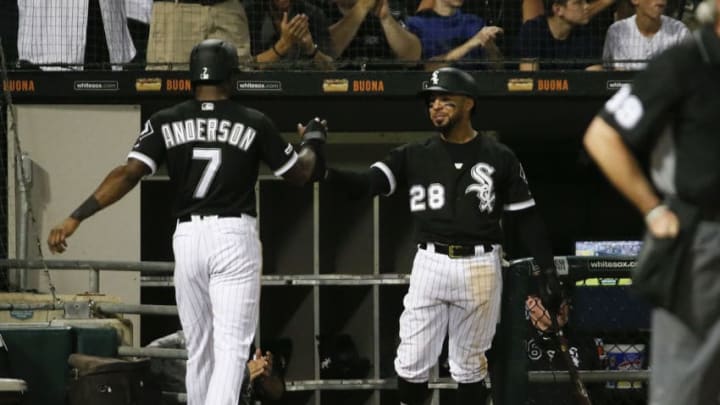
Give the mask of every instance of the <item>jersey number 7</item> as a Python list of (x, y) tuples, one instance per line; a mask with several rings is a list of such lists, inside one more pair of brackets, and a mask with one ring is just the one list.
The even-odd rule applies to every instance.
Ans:
[(204, 169), (193, 195), (197, 199), (201, 199), (205, 197), (216, 174), (222, 162), (222, 156), (220, 148), (194, 148), (192, 156), (193, 160), (205, 160), (208, 162)]

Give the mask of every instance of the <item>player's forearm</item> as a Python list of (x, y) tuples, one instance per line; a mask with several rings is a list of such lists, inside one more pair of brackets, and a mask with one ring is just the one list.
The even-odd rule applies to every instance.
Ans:
[(584, 145), (591, 156), (614, 186), (635, 205), (638, 210), (644, 215), (660, 203), (660, 198), (656, 193), (641, 168), (637, 160), (623, 141), (619, 133), (601, 118), (596, 117), (589, 126), (584, 138)]
[(321, 176), (316, 172), (325, 171), (319, 165), (324, 166), (324, 162), (320, 161), (317, 151), (311, 147), (306, 146), (301, 148), (298, 154), (298, 159), (293, 168), (289, 171), (283, 177), (292, 184), (297, 186), (301, 186), (312, 180), (319, 180), (315, 178)]
[(133, 174), (127, 170), (127, 164), (116, 168), (111, 171), (91, 196), (84, 202), (71, 214), (71, 218), (81, 221), (91, 216), (97, 212), (119, 200), (135, 187), (141, 178)]
[(534, 259), (536, 264), (542, 269), (553, 268), (553, 259), (552, 248), (547, 230), (543, 221), (536, 207), (531, 207), (520, 211), (511, 213), (516, 218), (513, 222), (517, 228), (514, 232), (520, 240), (521, 244)]
[(390, 15), (380, 20), (381, 24), (391, 48), (398, 59), (402, 61), (416, 61), (420, 59), (421, 55), (421, 44), (419, 38), (409, 31), (402, 27), (398, 21)]
[(364, 198), (370, 198), (376, 195), (385, 194), (390, 190), (389, 184), (383, 175), (373, 168), (360, 172), (329, 168), (324, 182), (331, 187), (347, 192), (350, 197), (355, 199)]

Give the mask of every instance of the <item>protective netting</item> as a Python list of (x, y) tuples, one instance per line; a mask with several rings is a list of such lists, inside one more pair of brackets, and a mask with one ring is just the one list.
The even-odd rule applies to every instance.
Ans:
[[(441, 64), (451, 63), (470, 69), (640, 69), (650, 57), (687, 37), (688, 30), (698, 26), (693, 17), (696, 0), (671, 0), (663, 7), (646, 0), (638, 0), (636, 7), (628, 0), (493, 0), (473, 1), (454, 0), (213, 0), (24, 0), (3, 2), (0, 6), (0, 35), (4, 39), (8, 65), (14, 68), (119, 69), (185, 69), (191, 47), (204, 38), (223, 38), (235, 44), (243, 66), (249, 69), (431, 69)], [(659, 27), (655, 34), (641, 33), (637, 26), (655, 21)], [(642, 21), (633, 16), (637, 8)]]

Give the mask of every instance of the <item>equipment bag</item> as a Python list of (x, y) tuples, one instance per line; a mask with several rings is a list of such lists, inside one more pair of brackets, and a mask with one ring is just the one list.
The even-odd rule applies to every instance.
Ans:
[(113, 358), (98, 357), (75, 353), (69, 356), (68, 362), (72, 368), (72, 374), (69, 386), (69, 405), (159, 405), (161, 398), (161, 392), (159, 386), (154, 380), (150, 372), (150, 360), (146, 359), (129, 361)]

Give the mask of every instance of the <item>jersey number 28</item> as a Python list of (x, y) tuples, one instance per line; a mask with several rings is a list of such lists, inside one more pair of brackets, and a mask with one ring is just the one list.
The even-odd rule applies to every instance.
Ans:
[(423, 211), (429, 208), (432, 210), (439, 210), (445, 205), (445, 194), (443, 185), (438, 183), (432, 183), (426, 188), (421, 185), (414, 185), (409, 189), (410, 203), (410, 209), (412, 212)]

